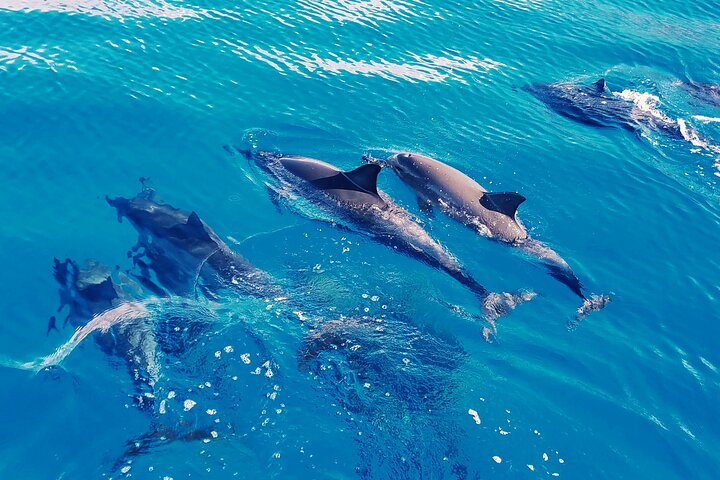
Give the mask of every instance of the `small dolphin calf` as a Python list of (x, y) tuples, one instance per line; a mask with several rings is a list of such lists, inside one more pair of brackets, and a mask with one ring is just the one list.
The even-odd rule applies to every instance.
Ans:
[[(120, 197), (113, 199), (106, 197), (108, 203), (117, 209), (119, 219), (126, 217), (140, 234), (138, 247), (144, 251), (136, 256), (136, 260), (144, 270), (141, 280), (146, 287), (156, 291), (149, 278), (148, 270), (153, 269), (160, 284), (176, 295), (193, 294), (199, 285), (207, 293), (222, 287), (237, 289), (242, 293), (264, 298), (280, 294), (281, 290), (267, 273), (259, 269), (229, 248), (208, 225), (203, 222), (195, 212), (187, 213), (166, 204), (156, 201), (152, 190), (146, 189), (134, 198), (128, 199)], [(142, 259), (142, 255), (150, 262), (148, 266)]]
[(248, 154), (262, 169), (276, 179), (279, 184), (276, 191), (289, 191), (306, 198), (329, 214), (342, 225), (369, 236), (377, 241), (445, 272), (476, 294), (483, 303), (483, 314), (491, 323), (499, 316), (514, 308), (519, 302), (532, 298), (532, 294), (499, 294), (490, 292), (473, 278), (460, 263), (437, 242), (428, 233), (408, 212), (393, 202), (390, 198), (377, 188), (377, 176), (381, 169), (379, 165), (368, 164), (351, 171), (343, 171), (334, 166), (316, 159), (298, 156), (287, 156), (266, 152)]
[(581, 283), (565, 260), (552, 249), (540, 242), (529, 237), (527, 231), (517, 217), (517, 207), (526, 200), (521, 194), (511, 192), (495, 193), (488, 192), (473, 179), (451, 166), (423, 155), (407, 153), (398, 153), (385, 160), (381, 160), (365, 157), (366, 161), (387, 166), (393, 169), (400, 178), (417, 193), (419, 206), (428, 214), (435, 205), (448, 216), (486, 237), (512, 245), (533, 256), (543, 263), (552, 276), (567, 286), (577, 295), (585, 301), (578, 314), (584, 316), (588, 311), (600, 309), (609, 301), (609, 297), (593, 296), (589, 299), (583, 294)]
[(610, 91), (607, 87), (605, 79), (601, 78), (593, 84), (586, 86), (563, 82), (548, 84), (539, 83), (526, 85), (522, 88), (539, 99), (555, 112), (565, 117), (583, 124), (599, 127), (613, 127), (620, 128), (636, 133), (645, 128), (659, 132), (672, 138), (688, 140), (688, 132), (683, 133), (683, 129), (689, 128), (686, 124), (674, 120), (654, 109), (639, 108), (634, 102)]

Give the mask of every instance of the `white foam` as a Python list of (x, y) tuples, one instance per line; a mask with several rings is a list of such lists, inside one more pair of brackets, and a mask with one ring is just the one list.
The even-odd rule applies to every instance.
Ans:
[(699, 115), (694, 115), (691, 117), (695, 120), (705, 123), (720, 123), (720, 117), (710, 117)]
[(691, 126), (682, 118), (678, 118), (677, 121), (680, 131), (684, 139), (691, 143), (692, 145), (703, 148), (708, 149), (710, 148), (709, 144), (701, 139), (697, 131)]
[(668, 123), (677, 123), (658, 108), (660, 101), (659, 97), (647, 92), (640, 92), (627, 89), (620, 92), (611, 92), (615, 95), (625, 100), (633, 103), (636, 109), (644, 114), (653, 116), (659, 120)]
[[(694, 146), (720, 154), (720, 147), (709, 144), (701, 138), (699, 134), (685, 119), (681, 118), (673, 119), (659, 109), (660, 100), (658, 96), (645, 92), (641, 92), (627, 89), (620, 92), (611, 92), (616, 96), (633, 103), (637, 112), (642, 116), (650, 116), (656, 119), (660, 122), (673, 125), (677, 125), (683, 138)], [(708, 117), (696, 115), (691, 118), (707, 123), (714, 122), (720, 122), (720, 118)], [(716, 167), (720, 168), (720, 164), (716, 163)]]
[(59, 347), (51, 354), (35, 361), (27, 362), (21, 362), (6, 360), (2, 362), (6, 366), (27, 370), (35, 371), (39, 371), (51, 365), (58, 365), (68, 357), (72, 352), (87, 336), (96, 331), (106, 333), (112, 326), (120, 324), (135, 321), (149, 316), (149, 313), (144, 304), (137, 302), (127, 302), (96, 316), (85, 325), (75, 331), (72, 337), (64, 344)]

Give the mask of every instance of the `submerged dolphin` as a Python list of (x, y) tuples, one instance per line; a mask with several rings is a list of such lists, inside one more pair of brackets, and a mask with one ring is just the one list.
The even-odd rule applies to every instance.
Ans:
[(682, 132), (689, 127), (683, 122), (676, 121), (658, 111), (652, 109), (640, 108), (632, 101), (612, 92), (607, 88), (605, 79), (601, 78), (593, 84), (585, 86), (573, 83), (561, 82), (548, 84), (538, 83), (526, 85), (522, 88), (540, 100), (557, 113), (565, 117), (583, 124), (599, 127), (613, 127), (620, 128), (636, 133), (646, 128), (656, 131), (676, 139), (687, 139), (688, 132)]
[(385, 160), (381, 160), (365, 157), (366, 161), (389, 167), (410, 187), (415, 191), (418, 197), (418, 203), (425, 212), (429, 214), (435, 205), (445, 214), (482, 235), (514, 246), (536, 258), (548, 269), (549, 274), (567, 286), (584, 301), (579, 315), (601, 308), (610, 300), (608, 296), (594, 296), (587, 298), (582, 291), (581, 283), (565, 260), (548, 246), (530, 237), (527, 231), (517, 217), (517, 209), (526, 198), (517, 193), (509, 192), (495, 193), (487, 191), (469, 176), (446, 164), (423, 155), (407, 153), (398, 153)]
[(382, 167), (375, 165), (363, 165), (351, 171), (343, 171), (334, 166), (319, 160), (300, 156), (287, 156), (266, 152), (248, 154), (259, 166), (279, 182), (278, 191), (287, 190), (306, 198), (330, 214), (342, 224), (398, 251), (445, 272), (476, 294), (483, 303), (483, 314), (492, 323), (496, 318), (512, 309), (520, 302), (532, 298), (532, 294), (499, 294), (490, 292), (473, 278), (460, 263), (421, 226), (410, 214), (377, 188), (377, 177)]
[(273, 281), (270, 275), (256, 267), (231, 249), (218, 236), (195, 212), (188, 213), (155, 200), (153, 190), (146, 189), (134, 198), (128, 199), (121, 197), (113, 199), (106, 197), (107, 202), (117, 210), (119, 220), (126, 216), (141, 236), (137, 248), (143, 251), (134, 257), (144, 274), (139, 278), (147, 288), (154, 288), (149, 276), (149, 268), (154, 271), (159, 283), (174, 295), (186, 295), (194, 293), (199, 286), (208, 294), (219, 288), (233, 288), (244, 294), (264, 298), (282, 294), (281, 290)]
[[(58, 311), (68, 306), (68, 313), (64, 323), (69, 323), (77, 329), (83, 327), (94, 318), (106, 312), (110, 315), (122, 305), (130, 300), (120, 284), (114, 280), (110, 269), (94, 260), (87, 260), (82, 267), (69, 258), (62, 262), (55, 258), (53, 268), (53, 274), (60, 286), (59, 293), (61, 301)], [(136, 390), (135, 400), (140, 408), (146, 408), (152, 399), (153, 386), (158, 377), (158, 366), (156, 360), (157, 343), (151, 325), (142, 317), (129, 321), (118, 322), (105, 332), (97, 331), (94, 336), (97, 343), (105, 353), (124, 360), (133, 379)], [(51, 317), (48, 330), (57, 329), (55, 317)]]
[(686, 90), (695, 98), (716, 107), (720, 107), (720, 85), (715, 84), (695, 82), (693, 81), (688, 81), (681, 84), (685, 90)]
[[(272, 297), (279, 301), (284, 293), (269, 274), (258, 268), (229, 248), (209, 226), (194, 212), (188, 213), (156, 200), (152, 190), (145, 188), (140, 194), (130, 199), (120, 197), (113, 199), (106, 197), (107, 202), (117, 210), (119, 221), (125, 216), (139, 233), (139, 240), (133, 260), (142, 272), (136, 277), (148, 289), (163, 295), (187, 296), (196, 294), (198, 289), (215, 300), (224, 289), (263, 299)], [(170, 396), (160, 401), (149, 432), (128, 442), (126, 452), (113, 464), (113, 471), (117, 471), (123, 464), (129, 464), (132, 458), (160, 445), (176, 440), (187, 441), (201, 440), (206, 441), (217, 436), (218, 426), (205, 414), (193, 419), (188, 408), (179, 403), (171, 416)], [(184, 317), (176, 318), (169, 316), (155, 322), (158, 347), (164, 353), (182, 358), (187, 346), (208, 335), (206, 321), (188, 323)], [(245, 347), (251, 346), (265, 358), (266, 378), (270, 378), (268, 371), (277, 364), (261, 337), (250, 328), (242, 326), (243, 333), (247, 336)], [(228, 433), (233, 436), (234, 425), (225, 423)], [(233, 352), (226, 347), (223, 358)], [(223, 380), (215, 379), (213, 385), (221, 384)], [(199, 397), (200, 390), (193, 392)], [(251, 362), (243, 359), (242, 364)]]

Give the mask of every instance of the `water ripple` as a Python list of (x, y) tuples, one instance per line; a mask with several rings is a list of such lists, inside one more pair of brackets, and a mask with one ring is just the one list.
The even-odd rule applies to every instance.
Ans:
[(71, 60), (60, 60), (60, 55), (66, 52), (56, 47), (49, 47), (45, 44), (37, 48), (27, 46), (23, 46), (15, 49), (0, 47), (0, 71), (8, 71), (12, 69), (22, 70), (28, 65), (37, 67), (46, 68), (55, 71), (63, 67), (77, 70), (74, 64)]
[(315, 23), (326, 22), (333, 22), (344, 23), (349, 22), (378, 27), (383, 22), (392, 23), (403, 20), (409, 20), (413, 17), (421, 16), (417, 9), (423, 3), (404, 0), (372, 0), (368, 1), (348, 0), (322, 0), (318, 1), (308, 0), (302, 0), (296, 3), (299, 8), (295, 14), (299, 17)]
[(80, 14), (101, 17), (107, 19), (148, 18), (173, 19), (199, 19), (208, 12), (203, 9), (182, 7), (163, 0), (148, 2), (141, 0), (90, 0), (86, 1), (72, 0), (10, 0), (0, 6), (0, 10), (24, 12), (58, 12), (72, 14)]

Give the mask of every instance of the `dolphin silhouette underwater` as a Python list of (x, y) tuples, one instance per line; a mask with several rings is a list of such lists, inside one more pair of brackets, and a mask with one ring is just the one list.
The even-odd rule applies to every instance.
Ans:
[(535, 295), (531, 292), (520, 292), (515, 294), (490, 292), (475, 279), (458, 260), (440, 244), (404, 209), (383, 192), (377, 189), (377, 177), (382, 168), (378, 165), (367, 164), (350, 171), (343, 171), (328, 163), (312, 158), (260, 151), (262, 152), (242, 152), (275, 180), (276, 185), (270, 188), (275, 192), (287, 192), (305, 198), (332, 216), (332, 222), (364, 235), (399, 252), (446, 273), (470, 290), (481, 300), (483, 315), (494, 329), (496, 319), (514, 309), (519, 303), (529, 300)]
[[(175, 337), (180, 334), (172, 328), (170, 335), (157, 334), (158, 318), (145, 308), (148, 299), (137, 302), (122, 286), (128, 286), (140, 296), (139, 286), (126, 284), (131, 281), (124, 277), (120, 283), (115, 280), (110, 269), (94, 260), (88, 260), (82, 267), (69, 258), (62, 262), (55, 258), (54, 265), (54, 276), (60, 285), (61, 304), (58, 312), (66, 305), (69, 311), (65, 322), (77, 328), (73, 338), (47, 359), (53, 361), (45, 368), (61, 368), (57, 365), (88, 335), (92, 334), (97, 344), (104, 353), (125, 363), (135, 388), (132, 398), (138, 409), (150, 415), (152, 419), (152, 431), (127, 443), (127, 451), (112, 465), (115, 470), (130, 457), (138, 455), (152, 446), (175, 440), (198, 440), (211, 437), (211, 426), (201, 427), (182, 418), (160, 419), (166, 407), (156, 402), (158, 382), (162, 372), (161, 354), (178, 348), (167, 346), (176, 344)], [(57, 329), (53, 316), (49, 329)]]
[[(222, 293), (235, 292), (241, 295), (265, 299), (284, 300), (284, 292), (271, 275), (255, 266), (233, 250), (193, 211), (189, 213), (157, 200), (154, 192), (143, 184), (143, 190), (133, 198), (106, 198), (108, 204), (116, 209), (119, 221), (126, 217), (139, 234), (138, 245), (129, 253), (141, 272), (136, 276), (150, 291), (191, 298), (200, 292), (212, 300), (219, 300)], [(161, 406), (149, 432), (128, 442), (126, 452), (114, 465), (114, 471), (130, 459), (160, 445), (177, 440), (185, 441), (204, 440), (217, 435), (218, 427), (202, 415), (193, 420), (188, 419), (181, 405), (176, 406), (174, 416), (169, 420), (170, 399), (167, 406)], [(268, 379), (278, 370), (277, 363), (261, 337), (241, 321), (238, 326), (242, 331), (242, 337), (232, 339), (235, 343), (245, 341), (245, 350), (256, 351), (258, 355), (268, 360), (262, 366)], [(172, 325), (159, 333), (158, 342), (166, 353), (183, 355), (183, 346), (175, 347), (177, 331)], [(208, 334), (208, 323), (204, 322), (188, 327), (195, 339)], [(228, 382), (229, 375), (218, 375), (212, 385), (225, 383), (238, 388), (239, 382)], [(238, 358), (236, 364), (245, 365), (251, 360)], [(234, 435), (234, 425), (227, 423), (229, 435)], [(241, 354), (224, 351), (223, 356)], [(194, 391), (194, 395), (199, 395), (207, 389)], [(166, 322), (156, 322), (159, 329)], [(217, 401), (212, 396), (210, 404)]]
[(620, 94), (613, 93), (607, 88), (606, 79), (602, 78), (590, 85), (581, 85), (567, 82), (549, 83), (535, 83), (526, 85), (521, 88), (530, 93), (558, 114), (567, 118), (586, 125), (598, 127), (611, 127), (620, 128), (638, 134), (646, 129), (658, 132), (674, 139), (690, 141), (697, 135), (684, 120), (674, 120), (656, 109), (639, 108), (636, 103)]
[(471, 456), (464, 457), (456, 453), (465, 444), (455, 421), (441, 421), (439, 413), (453, 404), (454, 397), (463, 390), (459, 370), (468, 355), (456, 339), (439, 336), (415, 325), (412, 319), (384, 315), (380, 317), (356, 316), (327, 321), (309, 333), (304, 346), (297, 354), (301, 369), (309, 371), (327, 394), (332, 395), (333, 405), (351, 414), (346, 419), (350, 426), (373, 425), (372, 429), (363, 430), (363, 435), (358, 437), (361, 455), (357, 470), (365, 478), (386, 478), (388, 470), (393, 472), (392, 478), (472, 478), (464, 475), (450, 475), (451, 471), (467, 471)]
[(402, 181), (416, 193), (419, 205), (426, 214), (431, 215), (433, 207), (438, 207), (443, 213), (481, 235), (515, 247), (535, 258), (545, 266), (551, 276), (562, 283), (583, 300), (583, 304), (578, 311), (578, 320), (590, 312), (603, 308), (611, 299), (607, 296), (592, 295), (588, 297), (583, 293), (580, 281), (566, 261), (555, 251), (543, 243), (530, 237), (526, 229), (517, 217), (517, 209), (525, 200), (525, 196), (512, 192), (488, 192), (481, 185), (465, 174), (451, 166), (426, 156), (409, 153), (398, 153), (384, 160), (367, 156), (363, 158), (370, 163), (388, 167), (394, 171)]
[[(120, 282), (116, 281), (112, 270), (94, 261), (88, 261), (84, 267), (69, 259), (61, 262), (55, 258), (54, 275), (60, 286), (61, 309), (68, 305), (69, 311), (65, 321), (78, 329), (72, 339), (39, 362), (18, 363), (23, 369), (54, 368), (85, 338), (92, 334), (102, 351), (126, 362), (136, 389), (135, 400), (139, 409), (151, 416), (151, 430), (127, 443), (125, 452), (111, 465), (113, 473), (134, 457), (154, 447), (178, 440), (185, 441), (205, 440), (215, 437), (220, 429), (207, 414), (188, 411), (181, 397), (176, 399), (170, 387), (178, 381), (192, 382), (181, 390), (193, 395), (198, 402), (216, 403), (214, 394), (195, 388), (198, 380), (167, 377), (167, 370), (181, 358), (190, 343), (184, 343), (180, 337), (190, 335), (208, 338), (208, 320), (214, 313), (203, 309), (199, 320), (187, 321), (187, 312), (198, 305), (184, 298), (157, 298), (157, 296), (190, 296), (198, 289), (215, 299), (221, 290), (227, 288), (245, 295), (263, 298), (281, 291), (272, 277), (232, 251), (196, 213), (186, 213), (152, 199), (152, 192), (146, 189), (133, 199), (107, 199), (121, 217), (127, 217), (140, 234), (139, 246), (144, 250), (133, 259), (142, 272), (134, 277), (142, 280), (142, 288), (119, 271)], [(249, 359), (239, 359), (242, 352), (255, 352), (253, 357), (267, 359), (263, 365), (265, 376), (248, 375), (252, 379), (263, 377), (270, 383), (268, 372), (277, 371), (277, 364), (260, 337), (241, 322), (235, 328), (241, 331), (232, 340), (237, 345), (244, 345), (240, 352), (224, 351), (223, 356), (228, 358), (228, 366), (248, 364)], [(242, 389), (244, 382), (230, 381), (230, 376), (220, 372), (212, 383)], [(48, 333), (58, 326), (54, 315), (48, 323)], [(227, 432), (233, 436), (235, 425), (226, 421)], [(155, 274), (158, 284), (151, 283), (150, 272)], [(174, 360), (166, 364), (166, 355), (172, 355)], [(234, 402), (226, 411), (236, 411)], [(242, 398), (237, 405), (246, 405)]]
[[(132, 301), (131, 297), (113, 277), (110, 269), (94, 260), (87, 260), (83, 266), (70, 259), (61, 262), (55, 257), (52, 274), (60, 286), (58, 293), (61, 301), (58, 312), (67, 306), (69, 311), (62, 326), (68, 323), (77, 329), (84, 327), (93, 319), (106, 312), (111, 318), (116, 310), (119, 315), (125, 313), (122, 305)], [(130, 321), (120, 321), (104, 329), (96, 329), (94, 339), (104, 353), (125, 360), (136, 390), (135, 400), (139, 408), (144, 409), (151, 400), (153, 387), (158, 377), (158, 366), (156, 356), (157, 344), (152, 328), (146, 317), (147, 312), (138, 311), (138, 315)], [(47, 333), (57, 328), (54, 315), (49, 321)], [(114, 323), (114, 319), (110, 318), (110, 324)]]
[(691, 81), (681, 83), (682, 87), (696, 99), (715, 107), (720, 107), (720, 85), (716, 84), (706, 83)]
[(282, 291), (269, 274), (263, 271), (235, 252), (193, 211), (188, 213), (156, 200), (153, 189), (145, 188), (138, 195), (130, 199), (121, 197), (114, 198), (106, 197), (107, 202), (117, 210), (118, 219), (127, 218), (139, 234), (138, 245), (133, 249), (136, 253), (133, 258), (143, 273), (137, 278), (149, 289), (159, 289), (152, 282), (149, 272), (153, 271), (160, 284), (175, 295), (187, 295), (195, 293), (198, 288), (208, 295), (221, 288), (231, 288), (243, 294), (264, 298), (282, 295)]

